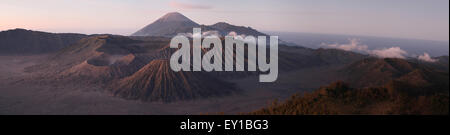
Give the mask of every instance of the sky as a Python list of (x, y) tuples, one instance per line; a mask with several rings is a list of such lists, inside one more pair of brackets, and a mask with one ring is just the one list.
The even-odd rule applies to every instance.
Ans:
[(209, 25), (218, 22), (227, 22), (234, 25), (249, 26), (261, 31), (295, 32), (356, 35), (404, 38), (449, 41), (449, 0), (244, 0), (125, 0), (15, 0), (0, 0), (0, 31), (17, 28), (63, 33), (69, 32), (73, 33), (100, 34), (108, 33), (112, 34), (129, 35), (169, 12), (180, 12), (197, 23)]

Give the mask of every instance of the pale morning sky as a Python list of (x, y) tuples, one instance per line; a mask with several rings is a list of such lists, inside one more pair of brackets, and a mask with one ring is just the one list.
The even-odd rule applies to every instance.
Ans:
[(226, 22), (236, 25), (249, 26), (262, 31), (274, 31), (320, 33), (362, 35), (439, 40), (449, 41), (449, 0), (246, 0), (242, 0), (154, 0), (27, 0), (0, 0), (0, 31), (16, 28), (21, 28), (53, 32), (70, 32), (91, 34), (98, 33), (106, 33), (128, 35), (147, 25), (168, 12), (178, 11), (200, 24), (213, 24), (217, 22)]

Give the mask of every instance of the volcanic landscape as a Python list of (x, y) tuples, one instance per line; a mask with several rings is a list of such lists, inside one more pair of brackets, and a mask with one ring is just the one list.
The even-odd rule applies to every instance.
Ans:
[[(207, 32), (213, 32), (219, 35), (226, 35), (230, 33), (259, 36), (265, 34), (248, 27), (236, 26), (223, 22), (212, 25), (201, 25), (196, 23), (179, 13), (170, 13), (130, 36), (102, 34), (96, 35), (70, 34), (41, 32), (22, 29), (17, 29), (0, 32), (0, 114), (181, 114), (237, 114), (251, 112), (265, 107), (275, 100), (284, 101), (294, 94), (310, 92), (323, 86), (339, 80), (348, 82), (354, 86), (359, 88), (382, 85), (392, 80), (415, 77), (415, 81), (420, 80), (425, 84), (432, 78), (439, 78), (448, 81), (448, 56), (436, 57), (439, 61), (435, 63), (426, 63), (411, 59), (400, 59), (378, 58), (364, 54), (335, 49), (312, 49), (299, 46), (293, 46), (285, 42), (280, 42), (279, 49), (279, 70), (278, 81), (271, 83), (259, 83), (259, 73), (247, 72), (175, 72), (170, 69), (169, 59), (176, 49), (169, 48), (170, 38), (181, 33), (189, 35), (193, 27), (198, 27)], [(448, 82), (446, 88), (448, 94)], [(371, 78), (365, 76), (370, 74)]]

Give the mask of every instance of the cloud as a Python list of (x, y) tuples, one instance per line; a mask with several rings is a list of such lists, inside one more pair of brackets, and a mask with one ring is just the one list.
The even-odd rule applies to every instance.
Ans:
[(231, 36), (235, 37), (240, 36), (243, 38), (244, 38), (247, 36), (244, 34), (239, 35), (237, 32), (233, 31), (232, 31), (228, 33), (227, 36)]
[[(358, 39), (347, 39), (351, 42), (348, 44), (336, 44), (338, 43), (326, 45), (327, 47), (339, 49), (347, 51), (351, 51), (355, 50), (360, 51), (366, 51), (368, 50), (368, 46), (366, 45), (360, 45), (360, 43)], [(323, 42), (322, 45), (325, 45)]]
[(184, 3), (173, 1), (172, 0), (169, 4), (170, 7), (180, 9), (210, 9), (214, 7), (211, 6), (197, 4), (185, 3)]
[(227, 36), (233, 36), (234, 37), (238, 35), (236, 32), (232, 31), (230, 32), (229, 32)]
[(404, 59), (408, 53), (400, 48), (401, 47), (395, 47), (380, 49), (373, 50), (369, 50), (367, 45), (364, 45), (360, 43), (358, 39), (349, 39), (349, 43), (347, 44), (336, 44), (338, 43), (333, 44), (329, 44), (321, 43), (323, 44), (320, 46), (324, 46), (327, 48), (334, 48), (343, 50), (348, 51), (358, 51), (366, 53), (377, 57), (384, 58), (400, 58)]
[(251, 36), (248, 36), (244, 34), (238, 34), (237, 32), (233, 31), (229, 32), (226, 36), (229, 36), (234, 37), (235, 40), (239, 40), (245, 42), (243, 43), (248, 43), (257, 44), (257, 38), (253, 36), (249, 35)]
[(423, 55), (418, 56), (418, 60), (424, 61), (427, 62), (436, 62), (439, 60), (431, 58), (429, 54), (428, 53), (424, 53)]
[(221, 37), (221, 34), (217, 31), (206, 31), (202, 33), (202, 36), (205, 37), (215, 36), (216, 37)]
[(401, 47), (390, 47), (392, 48), (388, 48), (376, 50), (372, 50), (370, 51), (369, 49), (368, 53), (374, 55), (378, 57), (385, 58), (399, 58), (403, 59), (407, 57), (404, 56), (408, 54), (408, 53), (400, 48)]

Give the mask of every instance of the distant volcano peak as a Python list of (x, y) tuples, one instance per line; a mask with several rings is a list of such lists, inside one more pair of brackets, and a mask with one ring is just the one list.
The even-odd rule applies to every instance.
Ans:
[(179, 33), (185, 33), (185, 32), (190, 30), (191, 32), (193, 27), (197, 27), (200, 25), (185, 16), (180, 13), (176, 12), (170, 12), (172, 13), (168, 13), (160, 18), (156, 21), (150, 24), (133, 34), (131, 35), (134, 36), (171, 36), (175, 35)]
[(189, 22), (193, 21), (191, 20), (182, 14), (178, 12), (170, 12), (163, 16), (159, 19), (157, 20), (164, 22), (176, 21), (183, 22)]
[(232, 25), (226, 22), (218, 22), (215, 24), (213, 25)]
[(222, 35), (226, 35), (231, 32), (235, 32), (239, 34), (250, 35), (267, 35), (249, 27), (237, 26), (224, 22), (220, 22), (213, 25), (200, 25), (182, 14), (178, 12), (171, 12), (166, 14), (154, 22), (148, 25), (136, 32), (131, 35), (134, 36), (152, 36), (171, 37), (175, 36), (181, 33), (192, 33), (194, 28), (202, 28), (202, 31), (218, 31)]

